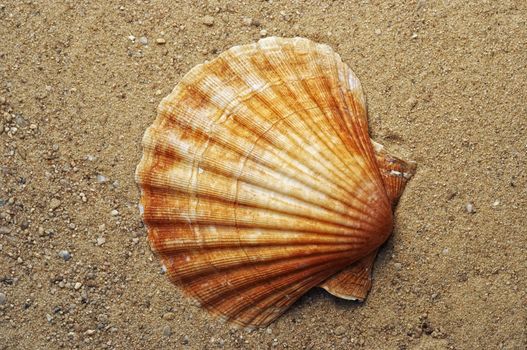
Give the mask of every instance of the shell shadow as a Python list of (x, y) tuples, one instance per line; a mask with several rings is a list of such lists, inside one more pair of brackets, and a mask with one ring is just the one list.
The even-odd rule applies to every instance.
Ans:
[(284, 313), (293, 317), (293, 318), (300, 317), (305, 311), (301, 310), (308, 305), (314, 305), (315, 308), (319, 308), (323, 305), (329, 306), (331, 304), (336, 310), (352, 311), (362, 306), (365, 302), (341, 299), (327, 292), (323, 289), (319, 287), (314, 287), (300, 298)]
[[(380, 247), (376, 258), (374, 263), (373, 270), (372, 278), (375, 285), (375, 276), (377, 271), (384, 268), (392, 258), (391, 258), (393, 254), (394, 250), (394, 238), (397, 234), (397, 230), (395, 227), (393, 232), (385, 243)], [(375, 288), (374, 284), (372, 288)]]

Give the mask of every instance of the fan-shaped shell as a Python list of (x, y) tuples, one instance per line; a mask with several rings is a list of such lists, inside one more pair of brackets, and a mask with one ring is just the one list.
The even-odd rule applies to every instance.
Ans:
[[(143, 137), (144, 155), (136, 171), (136, 179), (142, 191), (141, 203), (151, 245), (165, 265), (171, 280), (213, 313), (243, 326), (260, 326), (271, 322), (304, 293), (377, 249), (388, 237), (392, 229), (392, 202), (401, 192), (407, 179), (388, 167), (405, 165), (401, 160), (386, 162), (387, 154), (375, 152), (368, 134), (366, 105), (360, 82), (349, 68), (331, 48), (303, 39), (266, 38), (254, 44), (234, 47), (210, 62), (193, 68), (160, 104), (158, 117)], [(386, 189), (384, 176), (403, 183), (393, 184), (395, 195)]]

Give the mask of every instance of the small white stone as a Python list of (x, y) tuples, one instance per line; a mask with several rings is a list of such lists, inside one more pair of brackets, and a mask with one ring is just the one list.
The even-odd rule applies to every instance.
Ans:
[(71, 254), (66, 250), (61, 250), (60, 252), (59, 250), (58, 256), (60, 257), (66, 261), (67, 261), (71, 258)]
[(101, 174), (98, 174), (96, 177), (96, 181), (99, 183), (106, 183), (108, 180), (108, 178)]
[(74, 286), (75, 291), (76, 290), (78, 290), (82, 287), (82, 283), (78, 282), (76, 282)]
[(340, 326), (336, 327), (334, 333), (336, 334), (334, 335), (340, 336), (344, 335), (346, 332), (346, 328), (343, 326)]
[(56, 209), (61, 205), (61, 201), (55, 198), (52, 198), (50, 202), (50, 206), (51, 210), (55, 210)]
[(248, 17), (243, 17), (242, 22), (245, 26), (251, 26), (253, 22), (252, 18)]
[(418, 101), (414, 96), (411, 96), (406, 102), (406, 104), (410, 107), (408, 108), (412, 109), (417, 105)]
[(103, 245), (106, 241), (107, 240), (103, 237), (98, 237), (97, 240), (97, 245), (99, 246)]
[(202, 18), (202, 23), (208, 26), (212, 26), (214, 24), (214, 20), (215, 20), (213, 16), (207, 15)]
[(118, 216), (119, 214), (119, 212), (115, 209), (114, 208), (111, 212), (111, 215), (114, 216)]

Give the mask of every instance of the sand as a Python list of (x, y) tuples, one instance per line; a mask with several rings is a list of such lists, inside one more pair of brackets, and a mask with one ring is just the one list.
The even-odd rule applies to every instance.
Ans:
[[(527, 316), (527, 1), (425, 1), (299, 1), (274, 1), (210, 1), (198, 6), (195, 2), (133, 1), (4, 1), (0, 6), (0, 253), (0, 349), (234, 349), (479, 349), (525, 349)], [(418, 170), (397, 207), (395, 233), (383, 248), (375, 266), (373, 287), (365, 303), (341, 301), (318, 289), (312, 290), (268, 328), (252, 331), (236, 330), (214, 319), (194, 305), (170, 284), (149, 248), (137, 207), (139, 194), (132, 175), (141, 155), (140, 140), (145, 129), (154, 120), (158, 103), (193, 66), (234, 45), (256, 41), (262, 35), (301, 36), (331, 45), (360, 77), (368, 98), (372, 138), (418, 162)], [(63, 249), (72, 256), (66, 261), (58, 255)]]

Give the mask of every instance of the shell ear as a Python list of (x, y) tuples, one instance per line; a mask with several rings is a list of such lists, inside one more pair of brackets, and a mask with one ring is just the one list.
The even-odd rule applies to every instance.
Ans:
[(415, 173), (416, 169), (416, 163), (412, 161), (405, 161), (387, 150), (384, 146), (372, 140), (374, 150), (376, 159), (386, 192), (394, 208), (404, 190), (407, 183)]
[(374, 263), (378, 250), (377, 249), (363, 258), (355, 262), (338, 273), (330, 277), (322, 283), (319, 286), (331, 294), (342, 299), (351, 300), (364, 301), (371, 287), (371, 275)]

